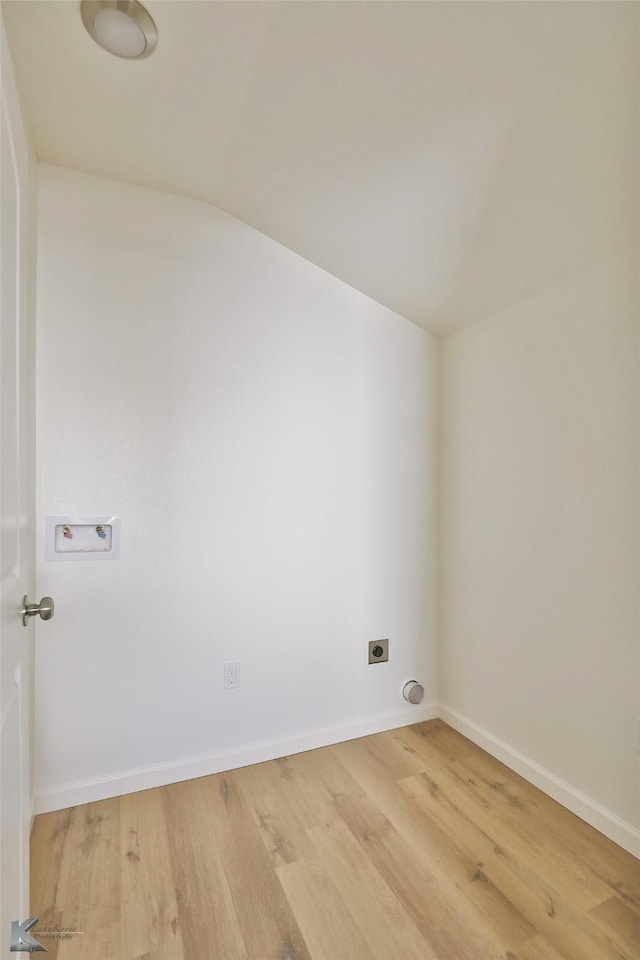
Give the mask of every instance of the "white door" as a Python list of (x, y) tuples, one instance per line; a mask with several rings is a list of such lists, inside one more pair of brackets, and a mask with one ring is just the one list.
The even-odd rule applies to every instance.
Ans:
[(0, 191), (1, 236), (0, 281), (0, 710), (0, 959), (21, 956), (10, 952), (11, 922), (29, 917), (28, 887), (29, 871), (31, 700), (34, 626), (24, 627), (20, 613), (25, 593), (33, 602), (34, 572), (34, 461), (33, 370), (34, 366), (33, 321), (33, 254), (29, 196), (32, 172), (7, 45), (0, 17), (1, 68)]

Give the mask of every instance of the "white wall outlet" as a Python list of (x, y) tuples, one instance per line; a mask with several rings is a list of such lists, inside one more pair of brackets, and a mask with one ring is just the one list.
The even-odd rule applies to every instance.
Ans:
[(228, 690), (238, 688), (240, 684), (239, 671), (240, 665), (240, 661), (228, 661), (223, 664), (224, 670), (223, 690)]
[(636, 718), (636, 749), (640, 754), (640, 718)]

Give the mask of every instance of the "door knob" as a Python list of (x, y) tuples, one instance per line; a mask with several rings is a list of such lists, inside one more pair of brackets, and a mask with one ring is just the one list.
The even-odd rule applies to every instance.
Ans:
[(28, 618), (37, 615), (44, 621), (49, 620), (54, 616), (54, 600), (50, 597), (46, 597), (42, 598), (39, 604), (29, 604), (26, 594), (23, 600), (23, 607), (22, 611), (23, 625), (27, 626), (28, 622)]

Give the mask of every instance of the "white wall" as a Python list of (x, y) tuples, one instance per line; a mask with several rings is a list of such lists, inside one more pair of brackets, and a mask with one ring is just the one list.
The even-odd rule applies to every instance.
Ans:
[(441, 697), (448, 720), (567, 801), (565, 783), (579, 812), (592, 819), (627, 846), (628, 824), (640, 827), (635, 731), (638, 702), (639, 465), (638, 452), (638, 250), (632, 252), (446, 339), (442, 343), (442, 484), (443, 492)]
[[(45, 563), (40, 540), (39, 590), (56, 598), (56, 617), (37, 633), (37, 783), (39, 811), (258, 760), (431, 716), (436, 695), (434, 502), (437, 340), (233, 218), (207, 205), (43, 165), (40, 182), (38, 325), (38, 491), (40, 532), (47, 514), (115, 514), (122, 517), (122, 553), (119, 562)], [(408, 708), (399, 694), (403, 682), (415, 676), (426, 685), (426, 708)], [(367, 666), (367, 641), (389, 636), (391, 655), (387, 666)], [(241, 660), (241, 689), (222, 692), (222, 663), (231, 658)]]

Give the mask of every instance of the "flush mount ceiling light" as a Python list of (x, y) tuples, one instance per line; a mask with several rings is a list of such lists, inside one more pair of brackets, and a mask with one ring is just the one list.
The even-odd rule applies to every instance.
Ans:
[(153, 20), (144, 7), (136, 0), (81, 0), (81, 14), (84, 25), (91, 37), (104, 49), (120, 57), (130, 59), (139, 59), (149, 56), (157, 46), (157, 31)]

